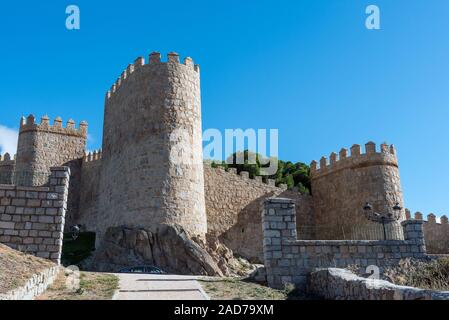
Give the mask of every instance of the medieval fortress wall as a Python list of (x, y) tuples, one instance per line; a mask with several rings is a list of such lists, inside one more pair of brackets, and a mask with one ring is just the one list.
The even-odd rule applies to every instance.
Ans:
[[(317, 226), (328, 226), (324, 228), (317, 228), (317, 238), (326, 239), (348, 237), (347, 233), (354, 233), (352, 226), (371, 225), (361, 209), (366, 202), (373, 204), (373, 211), (381, 213), (393, 213), (393, 208), (397, 202), (404, 208), (396, 151), (393, 145), (382, 144), (380, 150), (376, 150), (376, 145), (372, 142), (365, 144), (365, 153), (362, 153), (360, 145), (354, 145), (350, 148), (351, 154), (344, 148), (339, 152), (339, 156), (335, 153), (330, 154), (330, 162), (326, 157), (322, 157), (319, 164), (315, 160), (311, 164), (311, 178), (316, 222)], [(405, 212), (401, 212), (399, 223), (405, 219)]]
[(214, 168), (204, 165), (206, 208), (208, 223), (208, 233), (218, 236), (226, 245), (236, 253), (253, 261), (263, 261), (263, 241), (261, 213), (263, 209), (263, 203), (266, 198), (280, 196), (289, 198), (294, 200), (298, 207), (297, 218), (299, 225), (313, 225), (313, 207), (312, 198), (308, 195), (303, 195), (298, 192), (287, 190), (286, 185), (275, 186), (275, 181), (269, 179), (266, 183), (262, 181), (262, 177), (249, 178), (249, 173), (242, 171), (238, 175), (236, 169), (230, 169), (226, 171), (222, 168)]
[[(204, 165), (204, 187), (208, 234), (218, 237), (231, 249), (236, 253), (255, 261), (262, 261), (263, 257), (261, 219), (260, 213), (263, 207), (263, 202), (266, 198), (281, 195), (295, 200), (298, 206), (297, 217), (301, 224), (311, 225), (313, 217), (312, 198), (308, 195), (303, 195), (297, 192), (287, 190), (285, 185), (275, 186), (274, 180), (262, 181), (262, 176), (250, 180), (248, 172), (242, 172), (238, 175), (236, 170), (231, 168), (227, 172), (222, 168), (213, 168), (208, 165)], [(84, 226), (87, 230), (96, 231), (95, 227), (97, 223), (100, 173), (102, 162), (102, 151), (96, 151), (85, 156), (82, 169), (80, 210), (81, 214), (76, 223)], [(126, 225), (134, 225), (133, 219), (129, 218)]]
[(77, 129), (74, 120), (69, 120), (64, 128), (61, 118), (57, 117), (51, 125), (48, 116), (42, 116), (40, 123), (36, 123), (34, 116), (30, 115), (26, 119), (22, 118), (20, 124), (14, 179), (14, 184), (21, 186), (38, 186), (47, 183), (51, 167), (68, 166), (71, 170), (71, 175), (69, 192), (67, 220), (71, 221), (75, 219), (79, 210), (80, 185), (81, 173), (81, 159), (85, 154), (87, 134), (87, 123), (82, 121)]
[(96, 231), (97, 218), (98, 214), (98, 206), (100, 187), (100, 176), (102, 153), (101, 151), (96, 151), (85, 155), (82, 162), (81, 180), (80, 187), (80, 205), (79, 216), (72, 222), (75, 224), (81, 224), (86, 231)]
[[(202, 151), (200, 80), (199, 67), (188, 57), (181, 63), (176, 53), (169, 53), (167, 62), (162, 62), (160, 53), (152, 53), (146, 65), (144, 58), (139, 58), (124, 71), (105, 97), (105, 115), (102, 151), (86, 154), (87, 123), (83, 122), (77, 127), (71, 119), (64, 128), (59, 117), (50, 125), (48, 117), (43, 117), (38, 125), (33, 115), (21, 120), (17, 156), (6, 155), (0, 158), (0, 184), (10, 185), (0, 187), (0, 202), (5, 203), (0, 212), (1, 219), (9, 219), (8, 211), (19, 215), (22, 210), (30, 213), (23, 219), (39, 219), (40, 214), (46, 215), (46, 202), (32, 202), (35, 209), (27, 209), (27, 193), (20, 189), (19, 201), (12, 205), (8, 197), (11, 193), (2, 193), (1, 188), (47, 188), (50, 182), (51, 166), (70, 168), (70, 183), (64, 216), (66, 229), (75, 224), (81, 224), (84, 230), (97, 232), (97, 245), (109, 227), (156, 228), (162, 224), (175, 224), (184, 228), (189, 235), (203, 238), (207, 234), (216, 236), (237, 254), (256, 261), (261, 261), (263, 257), (262, 211), (265, 198), (281, 196), (292, 200), (296, 208), (296, 233), (301, 240), (326, 239), (346, 239), (354, 225), (369, 225), (362, 209), (365, 202), (372, 203), (375, 211), (388, 214), (396, 203), (404, 207), (395, 147), (383, 144), (378, 151), (374, 143), (368, 143), (363, 154), (360, 145), (353, 145), (350, 156), (345, 148), (338, 155), (332, 152), (329, 164), (325, 157), (311, 164), (312, 195), (303, 195), (296, 191), (290, 191), (283, 185), (276, 186), (272, 180), (263, 182), (261, 176), (251, 180), (248, 173), (203, 166)], [(22, 226), (22, 217), (13, 217), (19, 225), (11, 229), (11, 223), (0, 225), (0, 235), (11, 237), (4, 232), (14, 233), (14, 242), (26, 241), (25, 230), (11, 231)], [(433, 223), (429, 222), (423, 227), (438, 238), (446, 239), (446, 231), (434, 232)], [(46, 217), (52, 229), (64, 226), (59, 220)], [(11, 238), (1, 238), (3, 242), (13, 244)], [(46, 191), (40, 190), (37, 197), (43, 197)], [(398, 224), (406, 218), (402, 211)], [(49, 258), (57, 256), (51, 252)]]
[(29, 181), (19, 181), (20, 183), (35, 184), (41, 183), (37, 174), (42, 173), (49, 173), (49, 168), (56, 165), (65, 164), (80, 158), (84, 156), (86, 146), (87, 130), (87, 125), (84, 121), (76, 129), (74, 120), (69, 120), (64, 128), (60, 117), (56, 118), (52, 124), (47, 116), (42, 117), (40, 124), (36, 123), (34, 116), (30, 115), (27, 119), (22, 118), (20, 124), (16, 164), (16, 171), (22, 173), (30, 173)]

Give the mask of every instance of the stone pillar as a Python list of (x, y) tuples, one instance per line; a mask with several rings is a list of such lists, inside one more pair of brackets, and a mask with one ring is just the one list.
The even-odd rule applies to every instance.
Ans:
[(282, 288), (283, 284), (288, 283), (293, 283), (293, 281), (289, 266), (283, 265), (283, 245), (297, 239), (295, 206), (295, 202), (291, 199), (277, 198), (270, 198), (265, 201), (262, 219), (263, 231), (263, 236), (264, 260), (267, 273), (267, 279), (269, 287), (278, 288)]
[(53, 232), (55, 240), (55, 245), (59, 247), (58, 251), (50, 254), (50, 259), (60, 265), (61, 259), (63, 239), (63, 234), (65, 222), (65, 217), (67, 209), (68, 195), (70, 176), (70, 167), (52, 167), (50, 169), (51, 173), (49, 183), (50, 188), (53, 193), (49, 193), (49, 198), (52, 198), (52, 207), (58, 209), (55, 218), (55, 222), (56, 230)]
[(401, 223), (403, 228), (404, 234), (404, 240), (413, 243), (415, 246), (412, 247), (412, 251), (415, 253), (416, 257), (422, 256), (426, 254), (426, 247), (424, 238), (423, 221), (421, 220), (406, 220)]

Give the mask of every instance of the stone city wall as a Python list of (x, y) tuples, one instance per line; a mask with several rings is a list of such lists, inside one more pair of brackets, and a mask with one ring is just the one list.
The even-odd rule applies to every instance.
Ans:
[(81, 160), (84, 156), (85, 152), (87, 135), (87, 123), (82, 121), (77, 128), (73, 120), (69, 120), (64, 128), (61, 118), (57, 117), (51, 125), (48, 116), (42, 117), (40, 123), (36, 123), (35, 117), (31, 115), (25, 119), (21, 118), (17, 152), (14, 184), (22, 186), (38, 186), (47, 182), (51, 167), (67, 166), (71, 169), (70, 189), (69, 194), (67, 215), (68, 225), (70, 225), (73, 218), (78, 212), (79, 206), (81, 167)]
[[(275, 186), (274, 180), (270, 180), (266, 183), (262, 182), (262, 177), (249, 178), (249, 172), (242, 172), (238, 175), (236, 169), (230, 169), (226, 171), (222, 168), (215, 168), (205, 165), (204, 169), (206, 206), (208, 225), (208, 233), (218, 236), (226, 245), (236, 253), (248, 259), (263, 262), (262, 229), (261, 213), (264, 200), (269, 197), (280, 196), (293, 199), (298, 206), (297, 219), (301, 224), (312, 225), (312, 198), (308, 195), (303, 195), (298, 192), (287, 190), (286, 185)], [(301, 236), (307, 237), (309, 235), (301, 234)]]
[(10, 154), (6, 152), (4, 156), (0, 155), (0, 184), (12, 184), (13, 177), (15, 166), (15, 160), (11, 158)]
[(329, 268), (315, 271), (311, 273), (308, 288), (309, 293), (328, 300), (449, 300), (449, 292), (442, 292), (395, 285), (387, 281), (376, 279), (369, 279), (358, 276), (346, 269)]
[[(303, 224), (312, 225), (312, 201), (310, 195), (302, 195), (298, 192), (288, 191), (284, 185), (276, 187), (273, 179), (264, 184), (260, 176), (250, 180), (248, 172), (242, 172), (239, 176), (233, 168), (228, 172), (220, 168), (215, 168), (205, 165), (204, 169), (206, 206), (208, 233), (218, 237), (237, 254), (256, 261), (263, 261), (261, 217), (260, 213), (262, 209), (264, 200), (269, 197), (281, 195), (295, 200), (299, 209), (296, 218)], [(95, 231), (96, 219), (98, 208), (99, 184), (102, 160), (102, 152), (98, 151), (85, 157), (82, 167), (80, 215), (75, 224), (81, 224), (86, 230)], [(129, 223), (134, 224), (131, 218)]]
[(48, 187), (25, 187), (6, 185), (0, 185), (0, 242), (14, 249), (54, 261), (60, 263), (62, 247), (63, 233), (67, 205), (68, 189), (70, 170), (68, 167), (53, 167), (51, 171), (50, 181)]
[(303, 289), (306, 285), (308, 274), (316, 268), (336, 267), (343, 268), (353, 264), (362, 267), (366, 267), (370, 265), (375, 265), (379, 267), (395, 265), (402, 259), (410, 257), (421, 258), (427, 256), (424, 241), (422, 221), (406, 221), (402, 222), (405, 240), (388, 240), (384, 241), (362, 240), (345, 241), (335, 240), (297, 240), (295, 204), (292, 200), (275, 198), (266, 200), (263, 215), (264, 257), (268, 283), (271, 287), (281, 288), (287, 283), (292, 283)]
[[(403, 200), (395, 146), (382, 144), (380, 152), (376, 150), (376, 145), (370, 141), (366, 146), (366, 152), (362, 154), (360, 145), (352, 145), (350, 156), (347, 149), (341, 149), (339, 156), (335, 153), (331, 153), (329, 164), (326, 157), (322, 157), (319, 164), (315, 160), (311, 164), (311, 183), (314, 205), (317, 226), (323, 227), (317, 229), (316, 239), (352, 239), (353, 226), (373, 226), (364, 215), (362, 208), (366, 202), (370, 202), (373, 206), (374, 211), (382, 213), (394, 213), (392, 208), (398, 203), (403, 208)], [(405, 213), (402, 212), (399, 222), (405, 219)]]
[(55, 266), (37, 274), (36, 274), (30, 279), (21, 287), (13, 290), (5, 294), (0, 294), (0, 300), (7, 300), (11, 301), (24, 300), (32, 300), (41, 294), (45, 292), (48, 287), (53, 284), (60, 270), (60, 266)]
[[(424, 225), (424, 235), (426, 244), (427, 252), (430, 254), (449, 254), (449, 225), (447, 216), (443, 215), (440, 219), (440, 223), (437, 223), (435, 215), (431, 213), (427, 217), (427, 221), (423, 219), (423, 214), (419, 212), (416, 212), (413, 219), (423, 221)], [(407, 220), (412, 220), (411, 215), (409, 211), (406, 211)]]
[(81, 173), (80, 204), (80, 209), (79, 214), (73, 222), (75, 224), (82, 224), (83, 230), (90, 231), (95, 231), (96, 217), (98, 213), (99, 186), (102, 154), (101, 150), (86, 155), (83, 160)]

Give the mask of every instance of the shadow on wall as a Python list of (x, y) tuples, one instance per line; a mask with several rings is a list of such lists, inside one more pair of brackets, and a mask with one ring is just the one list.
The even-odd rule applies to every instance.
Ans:
[(71, 232), (64, 233), (63, 242), (61, 262), (64, 266), (77, 265), (82, 261), (88, 258), (92, 253), (95, 249), (95, 245), (96, 235), (94, 232), (82, 232), (74, 239)]
[(65, 232), (69, 230), (70, 226), (74, 225), (76, 221), (79, 217), (79, 210), (80, 198), (81, 176), (82, 158), (63, 163), (63, 166), (69, 167), (71, 174), (69, 184), (69, 190), (67, 207), (67, 211), (65, 225)]
[(220, 240), (236, 254), (240, 256), (244, 257), (253, 263), (262, 263), (263, 259), (263, 243), (261, 211), (263, 207), (264, 200), (275, 195), (274, 191), (268, 194), (260, 197), (250, 203), (240, 211), (237, 217), (237, 222), (228, 230), (220, 236)]
[[(297, 209), (297, 216), (298, 226), (303, 225), (311, 225), (313, 221), (312, 213), (311, 196), (301, 194), (297, 192), (287, 190), (278, 195), (274, 192), (270, 192), (254, 200), (242, 209), (238, 214), (236, 223), (218, 238), (236, 254), (245, 258), (254, 263), (263, 263), (263, 243), (262, 220), (262, 213), (265, 199), (275, 196), (295, 200)], [(310, 238), (310, 235), (305, 234), (301, 234), (301, 237)]]

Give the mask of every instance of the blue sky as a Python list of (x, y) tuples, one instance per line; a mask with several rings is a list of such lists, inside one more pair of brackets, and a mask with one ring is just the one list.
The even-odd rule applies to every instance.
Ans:
[[(411, 210), (440, 215), (449, 213), (449, 138), (448, 128), (449, 110), (449, 30), (449, 2), (445, 0), (385, 0), (235, 1), (137, 1), (129, 0), (120, 4), (110, 1), (75, 1), (71, 2), (59, 1), (28, 1), (3, 3), (0, 15), (0, 64), (2, 72), (0, 79), (0, 133), (6, 128), (17, 129), (20, 116), (33, 113), (38, 117), (47, 113), (51, 118), (60, 116), (64, 119), (87, 120), (90, 125), (89, 149), (101, 147), (104, 94), (124, 68), (138, 56), (157, 50), (164, 54), (176, 50), (183, 57), (190, 55), (201, 65), (204, 128), (278, 128), (281, 159), (307, 162), (356, 143), (363, 144), (368, 141), (395, 143), (398, 150), (401, 174), (406, 203)], [(68, 31), (65, 27), (65, 7), (70, 4), (79, 5), (81, 12), (81, 31)], [(381, 12), (381, 30), (375, 31), (365, 29), (365, 7), (370, 4), (379, 5)]]

